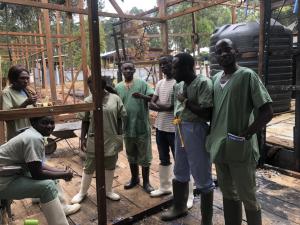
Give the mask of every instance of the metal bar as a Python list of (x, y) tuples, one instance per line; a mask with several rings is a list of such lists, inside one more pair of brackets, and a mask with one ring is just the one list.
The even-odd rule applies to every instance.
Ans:
[(93, 75), (93, 86), (98, 88), (94, 88), (93, 93), (93, 101), (95, 105), (95, 109), (93, 112), (93, 116), (95, 124), (95, 143), (95, 148), (98, 151), (95, 151), (96, 171), (96, 187), (97, 199), (98, 221), (99, 225), (107, 225), (106, 199), (105, 187), (104, 158), (104, 149), (103, 126), (102, 102), (103, 96), (103, 92), (101, 78), (101, 71), (100, 48), (99, 23), (98, 12), (97, 14), (98, 6), (98, 1), (92, 0), (88, 0), (88, 15), (90, 39), (91, 70)]

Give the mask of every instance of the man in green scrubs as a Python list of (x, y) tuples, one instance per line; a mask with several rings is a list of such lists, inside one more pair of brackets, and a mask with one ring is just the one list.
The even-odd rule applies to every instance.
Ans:
[[(218, 180), (223, 196), (224, 217), (226, 225), (240, 225), (242, 222), (242, 202), (244, 205), (248, 225), (262, 225), (261, 209), (256, 197), (256, 190), (255, 171), (259, 156), (259, 153), (256, 133), (268, 123), (271, 119), (273, 114), (272, 105), (272, 101), (266, 89), (256, 73), (248, 68), (238, 66), (236, 60), (237, 50), (231, 40), (227, 39), (223, 39), (218, 41), (215, 47), (215, 52), (219, 65), (224, 69), (213, 77), (214, 89), (214, 106), (211, 125), (211, 132), (207, 139), (207, 148), (210, 152), (212, 160), (216, 166)], [(254, 108), (258, 110), (258, 115), (254, 119), (253, 112)]]
[(154, 92), (145, 81), (133, 77), (135, 70), (134, 63), (129, 61), (123, 63), (122, 70), (125, 80), (119, 83), (116, 87), (118, 93), (123, 102), (127, 112), (127, 121), (125, 127), (124, 141), (131, 172), (132, 178), (124, 187), (126, 189), (130, 189), (139, 184), (139, 170), (138, 165), (142, 165), (143, 189), (148, 193), (154, 190), (149, 181), (149, 171), (152, 158), (151, 139), (151, 131), (149, 117), (148, 103), (151, 99)]

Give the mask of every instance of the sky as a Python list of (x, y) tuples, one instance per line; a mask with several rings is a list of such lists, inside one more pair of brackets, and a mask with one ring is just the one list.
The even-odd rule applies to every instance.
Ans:
[[(115, 0), (124, 12), (126, 12), (133, 8), (134, 7), (136, 7), (140, 9), (143, 9), (144, 11), (149, 10), (156, 6), (157, 6), (156, 0), (124, 0), (124, 2), (123, 2), (120, 0)], [(110, 3), (109, 0), (105, 0), (105, 7), (103, 11), (108, 12), (112, 12), (116, 13), (116, 12), (113, 7)]]

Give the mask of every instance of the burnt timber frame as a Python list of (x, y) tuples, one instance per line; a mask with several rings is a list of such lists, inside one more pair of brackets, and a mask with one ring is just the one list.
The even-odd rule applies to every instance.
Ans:
[[(167, 8), (185, 1), (183, 0), (172, 0), (174, 1), (161, 0), (157, 1), (159, 6), (148, 11), (135, 16), (131, 15), (127, 15), (123, 13), (114, 0), (110, 0), (119, 14), (102, 12), (98, 12), (98, 5), (97, 1), (91, 0), (87, 0), (88, 4), (88, 8), (84, 9), (81, 1), (79, 8), (49, 3), (46, 1), (40, 2), (29, 0), (1, 0), (2, 3), (14, 4), (64, 12), (77, 13), (81, 15), (88, 15), (89, 21), (89, 32), (95, 34), (90, 36), (90, 49), (92, 69), (94, 75), (93, 80), (94, 85), (101, 87), (101, 73), (99, 39), (99, 16), (120, 18), (124, 18), (118, 23), (123, 23), (129, 20), (137, 20), (148, 21), (136, 27), (122, 31), (123, 34), (133, 29), (138, 29), (153, 23), (161, 23), (162, 35), (161, 37), (164, 44), (164, 52), (168, 49), (167, 42), (168, 44), (167, 20), (193, 13), (200, 10), (220, 4), (232, 7), (238, 7), (240, 6), (228, 3), (228, 0), (211, 0), (199, 3), (181, 12), (178, 12), (171, 15), (167, 15)], [(103, 128), (101, 125), (103, 120), (102, 115), (102, 89), (100, 88), (93, 93), (94, 99), (94, 104), (79, 104), (28, 109), (19, 109), (7, 111), (0, 111), (0, 122), (4, 120), (11, 119), (22, 118), (30, 116), (56, 115), (68, 112), (94, 111), (95, 122), (96, 126), (95, 133), (99, 138), (95, 139), (95, 146), (103, 146)], [(102, 225), (107, 224), (106, 211), (104, 169), (103, 160), (104, 154), (103, 150), (96, 153), (96, 175), (98, 215), (98, 224)], [(18, 35), (38, 37), (42, 38), (46, 36), (50, 38), (76, 38), (75, 36), (69, 37), (59, 34), (55, 35), (39, 33), (32, 33), (14, 34), (10, 32), (0, 32), (0, 35)], [(130, 221), (134, 221), (145, 216), (155, 213), (157, 209), (164, 205), (169, 203), (169, 201), (160, 204), (152, 209), (145, 210), (132, 217)], [(29, 46), (26, 42), (24, 47), (31, 47), (38, 52), (38, 47), (42, 47), (42, 53), (46, 50), (44, 46)], [(159, 18), (146, 17), (148, 14), (159, 11)], [(124, 225), (130, 218), (124, 218)], [(259, 45), (264, 44), (262, 40)], [(23, 45), (24, 43), (15, 43)], [(118, 224), (122, 224), (121, 220)], [(261, 0), (261, 3), (265, 1)], [(235, 20), (233, 16), (233, 21)]]

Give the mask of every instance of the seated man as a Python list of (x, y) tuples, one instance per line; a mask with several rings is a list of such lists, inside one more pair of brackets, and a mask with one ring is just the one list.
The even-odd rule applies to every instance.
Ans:
[(53, 117), (49, 116), (42, 117), (30, 118), (31, 127), (22, 133), (13, 138), (6, 143), (0, 146), (0, 166), (20, 166), (23, 168), (22, 172), (16, 172), (12, 171), (10, 174), (0, 175), (0, 199), (6, 199), (17, 200), (27, 198), (39, 198), (41, 202), (41, 206), (48, 223), (52, 225), (67, 225), (68, 223), (61, 204), (58, 198), (58, 193), (57, 188), (53, 180), (58, 179), (63, 179), (67, 181), (71, 180), (73, 176), (72, 172), (58, 169), (47, 166), (44, 162), (45, 157), (44, 136), (49, 136), (53, 131), (55, 126)]

